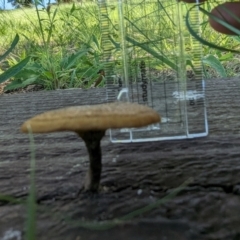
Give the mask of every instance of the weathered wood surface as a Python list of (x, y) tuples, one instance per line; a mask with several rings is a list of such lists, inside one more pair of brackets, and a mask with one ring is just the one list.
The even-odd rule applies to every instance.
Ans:
[[(37, 239), (54, 239), (93, 240), (97, 239), (128, 240), (153, 240), (164, 239), (175, 240), (188, 239), (235, 240), (240, 239), (240, 123), (240, 81), (236, 79), (221, 80), (207, 80), (206, 87), (207, 102), (210, 133), (208, 137), (198, 139), (127, 144), (112, 144), (106, 136), (102, 143), (103, 157), (103, 165), (102, 184), (106, 187), (105, 191), (93, 197), (83, 193), (76, 195), (83, 182), (88, 162), (87, 153), (83, 143), (74, 133), (58, 133), (35, 136), (37, 166), (36, 171), (36, 182), (38, 205), (37, 222)], [(28, 136), (20, 133), (19, 128), (22, 122), (35, 114), (51, 109), (72, 105), (100, 103), (105, 101), (105, 93), (103, 89), (46, 91), (0, 96), (0, 193), (20, 198), (26, 198), (29, 188), (30, 153)], [(194, 178), (192, 183), (176, 197), (155, 209), (138, 217), (127, 223), (106, 231), (90, 231), (79, 227), (71, 222), (66, 221), (66, 217), (76, 220), (104, 220), (118, 218), (138, 208), (154, 202), (173, 190), (190, 177)], [(13, 205), (0, 201), (0, 239), (23, 239), (24, 233), (24, 221), (26, 217), (26, 207), (22, 205)]]

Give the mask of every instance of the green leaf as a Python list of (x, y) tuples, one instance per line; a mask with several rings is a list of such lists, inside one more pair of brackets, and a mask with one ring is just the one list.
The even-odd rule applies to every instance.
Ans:
[(75, 4), (74, 2), (70, 11), (71, 15), (76, 9)]
[(48, 71), (44, 71), (43, 73), (42, 71), (42, 75), (47, 77), (49, 79), (53, 79), (54, 78), (52, 72)]
[(88, 51), (88, 49), (83, 49), (85, 50), (80, 50), (80, 51), (74, 54), (73, 54), (69, 57), (68, 57), (67, 62), (65, 58), (61, 64), (60, 64), (62, 68), (67, 69), (69, 69), (74, 66), (79, 59), (80, 58), (84, 56)]
[(15, 197), (8, 195), (4, 195), (0, 194), (0, 202), (3, 202), (15, 204), (24, 204), (27, 202), (21, 199), (19, 199)]
[(95, 76), (99, 75), (96, 73), (102, 68), (97, 68), (93, 66), (93, 67), (82, 68), (77, 70), (76, 71), (77, 74), (79, 74), (83, 75), (87, 77), (92, 77), (90, 76), (97, 75)]
[(1, 83), (7, 80), (15, 75), (24, 68), (29, 61), (30, 59), (30, 57), (28, 57), (24, 59), (14, 66), (5, 71), (4, 73), (0, 75), (0, 83)]
[(22, 80), (20, 79), (16, 79), (14, 80), (10, 83), (4, 88), (4, 91), (11, 90), (13, 90), (18, 89), (23, 87), (22, 82)]
[(186, 59), (186, 66), (190, 66), (195, 73), (196, 71), (196, 70), (194, 66), (194, 65), (190, 59)]
[(35, 62), (31, 62), (30, 65), (29, 63), (27, 67), (26, 65), (26, 69), (37, 72), (41, 72), (42, 70), (43, 69), (44, 69), (42, 64), (40, 63)]
[(233, 54), (231, 53), (227, 53), (223, 55), (222, 54), (219, 58), (219, 61), (226, 61), (234, 59), (233, 58)]
[(34, 76), (38, 76), (40, 74), (36, 74), (38, 73), (34, 70), (30, 69), (27, 67), (23, 69), (13, 77), (20, 79), (18, 78), (27, 79)]
[(30, 77), (26, 80), (22, 82), (22, 86), (25, 87), (29, 85), (38, 83), (38, 77), (40, 76), (36, 75), (31, 77)]
[(36, 149), (33, 136), (31, 127), (27, 125), (30, 143), (31, 158), (30, 163), (30, 185), (29, 194), (27, 200), (27, 216), (25, 228), (26, 238), (24, 239), (28, 240), (32, 240), (36, 239), (36, 215), (37, 211), (36, 198), (36, 185), (35, 181), (36, 161), (36, 152), (35, 148)]
[(86, 59), (85, 58), (83, 62), (86, 66), (87, 65), (91, 67), (95, 65), (90, 61), (91, 60)]
[[(57, 7), (54, 11), (52, 18), (52, 20), (56, 19), (55, 18), (58, 11), (58, 9)], [(54, 22), (56, 21), (53, 21), (53, 23)]]
[(74, 84), (76, 76), (76, 70), (73, 70), (73, 72), (71, 74), (69, 86), (70, 88), (74, 87)]
[(14, 80), (10, 83), (4, 88), (4, 91), (11, 90), (20, 89), (18, 88), (23, 88), (29, 85), (34, 84), (37, 82), (38, 82), (38, 77), (40, 76), (35, 75), (37, 76), (33, 76), (24, 81), (20, 79), (16, 79)]
[(120, 43), (116, 42), (111, 35), (109, 35), (109, 39), (113, 45), (114, 45), (115, 49), (121, 49), (121, 47)]
[(233, 39), (239, 42), (240, 42), (240, 36), (231, 36)]
[(172, 62), (161, 54), (160, 54), (153, 49), (148, 46), (147, 44), (143, 44), (138, 42), (132, 38), (131, 39), (128, 35), (126, 38), (128, 42), (132, 43), (135, 46), (137, 46), (144, 50), (153, 56), (160, 60), (164, 63), (169, 66), (174, 70), (177, 71), (178, 69), (177, 65)]
[(171, 18), (171, 14), (167, 13), (169, 12), (167, 11), (165, 6), (163, 6), (162, 2), (159, 0), (158, 1), (158, 3), (161, 7), (161, 9), (171, 22), (172, 25), (175, 26), (176, 26), (175, 21), (174, 23), (172, 16)]
[(219, 60), (213, 55), (208, 55), (206, 56), (202, 59), (203, 63), (211, 67), (215, 70), (216, 70), (218, 74), (222, 77), (227, 77), (227, 75), (224, 68)]
[(2, 55), (0, 57), (0, 61), (2, 61), (15, 47), (19, 41), (19, 36), (17, 33), (12, 43), (11, 44), (10, 48)]
[[(233, 52), (235, 53), (239, 53), (239, 51), (230, 49), (216, 45), (212, 43), (207, 41), (199, 36), (192, 28), (189, 21), (190, 17), (190, 15), (191, 11), (197, 6), (195, 6), (191, 7), (187, 12), (186, 19), (186, 26), (190, 34), (197, 40), (202, 44), (218, 50), (225, 51)], [(203, 8), (199, 7), (200, 10), (203, 10), (201, 9)]]
[[(40, 0), (34, 0), (34, 4), (39, 5), (43, 6), (42, 5), (42, 1)], [(40, 11), (40, 10), (39, 9), (39, 11)]]
[[(208, 12), (204, 9), (200, 7), (199, 9), (210, 18), (215, 19), (213, 20), (219, 23), (236, 34), (239, 35), (240, 35), (240, 30), (232, 26), (228, 23), (217, 17), (215, 15)], [(237, 21), (240, 22), (238, 18), (230, 11), (226, 8), (222, 6), (219, 7), (224, 10), (225, 10), (226, 13), (231, 16)]]
[(92, 40), (95, 44), (97, 47), (97, 49), (101, 49), (100, 48), (99, 42), (97, 38), (93, 33), (92, 38)]

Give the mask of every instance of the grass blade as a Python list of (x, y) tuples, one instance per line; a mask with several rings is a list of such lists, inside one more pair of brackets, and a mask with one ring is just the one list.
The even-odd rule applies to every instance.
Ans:
[(208, 55), (206, 56), (202, 59), (203, 63), (211, 67), (218, 72), (218, 74), (222, 77), (227, 77), (226, 71), (225, 70), (221, 63), (215, 56), (211, 55)]
[(0, 75), (0, 83), (1, 83), (7, 80), (15, 75), (24, 68), (29, 61), (30, 59), (30, 57), (28, 57), (24, 59), (14, 66), (10, 68)]
[(19, 36), (17, 33), (10, 47), (4, 54), (0, 56), (0, 61), (2, 61), (15, 47), (19, 41)]
[(166, 196), (161, 199), (158, 200), (154, 203), (148, 205), (142, 208), (136, 210), (120, 218), (120, 220), (129, 220), (137, 216), (141, 215), (154, 209), (172, 199), (188, 185), (191, 181), (191, 179), (189, 179), (177, 188), (175, 189), (170, 193)]
[(178, 69), (177, 65), (172, 62), (162, 55), (156, 52), (155, 50), (144, 44), (140, 43), (133, 39), (128, 36), (126, 36), (126, 40), (135, 46), (137, 46), (141, 48), (156, 58), (160, 60), (164, 63), (169, 66), (174, 70), (177, 71)]
[(36, 166), (35, 161), (35, 147), (33, 135), (30, 126), (28, 126), (28, 130), (30, 143), (31, 156), (30, 165), (30, 190), (29, 195), (27, 201), (27, 212), (26, 231), (26, 240), (35, 240), (36, 236), (36, 198), (35, 179), (35, 170)]
[[(202, 38), (193, 30), (189, 21), (190, 17), (190, 13), (192, 9), (196, 7), (197, 6), (195, 6), (191, 7), (187, 12), (186, 19), (186, 26), (190, 34), (197, 40), (204, 45), (208, 46), (215, 49), (222, 51), (227, 51), (237, 53), (239, 53), (239, 51), (230, 49), (216, 45), (210, 42), (209, 42)], [(199, 7), (199, 8), (202, 12), (202, 8)]]
[[(201, 11), (209, 17), (213, 19), (217, 22), (219, 23), (239, 36), (240, 34), (240, 30), (232, 26), (228, 23), (217, 17), (213, 14), (209, 13), (209, 12), (202, 8), (199, 8), (200, 10)], [(223, 8), (224, 11), (225, 9), (225, 12), (235, 20), (238, 22), (240, 21), (234, 14), (233, 16), (233, 13), (227, 9)]]
[(166, 9), (162, 4), (160, 0), (158, 0), (158, 4), (162, 7), (161, 8), (167, 16), (168, 18), (171, 22), (173, 26), (177, 26), (176, 25), (168, 13), (168, 11), (166, 11)]
[(66, 59), (60, 64), (62, 68), (69, 70), (71, 68), (79, 61), (79, 59), (88, 53), (88, 49), (84, 49), (77, 52), (78, 53), (73, 54)]
[(18, 199), (18, 198), (7, 195), (4, 195), (0, 194), (0, 202), (10, 203), (15, 204), (24, 204), (27, 202), (24, 200)]
[(82, 227), (91, 230), (107, 230), (117, 226), (117, 225), (125, 223), (130, 220), (137, 216), (141, 215), (154, 209), (167, 202), (177, 195), (180, 192), (190, 183), (191, 183), (192, 179), (189, 179), (186, 181), (181, 185), (166, 196), (158, 200), (154, 203), (148, 205), (142, 208), (136, 210), (120, 218), (102, 222), (75, 221), (68, 219), (64, 219), (72, 225), (73, 225), (77, 227)]

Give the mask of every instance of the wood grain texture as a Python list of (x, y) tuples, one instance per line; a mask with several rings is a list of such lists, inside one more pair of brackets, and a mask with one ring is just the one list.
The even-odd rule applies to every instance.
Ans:
[[(103, 139), (102, 144), (103, 162), (102, 183), (105, 187), (105, 191), (96, 196), (91, 196), (81, 193), (77, 196), (79, 189), (83, 183), (88, 164), (88, 156), (83, 142), (74, 133), (54, 133), (35, 136), (37, 166), (36, 170), (37, 196), (39, 206), (38, 215), (38, 234), (37, 239), (107, 239), (110, 235), (113, 240), (128, 239), (134, 240), (165, 239), (177, 240), (184, 239), (225, 240), (240, 239), (240, 106), (240, 84), (239, 79), (213, 79), (206, 82), (207, 105), (210, 133), (208, 137), (196, 139), (127, 144), (113, 144), (109, 142), (108, 136)], [(17, 94), (6, 96), (0, 96), (0, 193), (24, 198), (28, 195), (30, 157), (29, 142), (27, 135), (20, 133), (19, 128), (24, 121), (34, 115), (49, 110), (70, 106), (101, 103), (105, 102), (105, 89), (77, 90), (44, 91), (22, 94)], [(91, 231), (83, 229), (62, 220), (67, 216), (74, 220), (84, 219), (97, 221), (116, 218), (120, 217), (138, 208), (154, 202), (159, 198), (163, 197), (189, 178), (193, 178), (192, 183), (176, 197), (159, 207), (125, 224), (107, 231)], [(0, 240), (10, 228), (23, 232), (23, 221), (25, 217), (25, 207), (20, 205), (9, 205), (0, 201)]]

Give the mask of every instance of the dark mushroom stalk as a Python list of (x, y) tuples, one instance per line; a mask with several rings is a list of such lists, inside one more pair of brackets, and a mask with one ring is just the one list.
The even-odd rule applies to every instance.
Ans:
[(89, 167), (84, 186), (85, 190), (96, 191), (98, 190), (101, 177), (102, 163), (101, 147), (100, 142), (104, 135), (106, 130), (110, 128), (114, 129), (119, 128), (134, 128), (146, 126), (160, 121), (160, 117), (158, 113), (149, 107), (135, 103), (121, 102), (116, 102), (114, 103), (69, 107), (61, 109), (49, 111), (38, 115), (26, 121), (21, 127), (21, 131), (27, 133), (29, 125), (33, 133), (46, 133), (64, 131), (75, 131), (83, 140), (87, 148), (89, 155)]
[(83, 140), (84, 141), (88, 151), (89, 157), (89, 167), (88, 172), (86, 176), (85, 184), (84, 186), (85, 190), (96, 191), (98, 190), (101, 177), (102, 165), (101, 141), (105, 134), (105, 130), (103, 131), (102, 131), (98, 130), (100, 131), (91, 131), (77, 132), (77, 133)]

